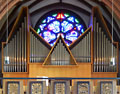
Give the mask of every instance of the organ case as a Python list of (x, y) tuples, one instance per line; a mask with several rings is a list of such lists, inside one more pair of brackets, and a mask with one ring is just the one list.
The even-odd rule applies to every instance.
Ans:
[[(98, 19), (99, 19), (95, 14), (93, 17), (93, 29), (92, 31), (92, 27), (88, 28), (80, 37), (69, 46), (67, 46), (61, 36), (58, 39), (54, 46), (52, 47), (38, 34), (36, 32), (30, 25), (28, 31), (28, 16), (27, 12), (24, 13), (20, 12), (21, 17), (19, 15), (8, 38), (8, 41), (2, 43), (2, 63), (3, 73), (6, 72), (26, 72), (30, 71), (28, 75), (28, 76), (34, 74), (29, 69), (33, 70), (37, 68), (35, 67), (39, 68), (40, 70), (40, 71), (35, 71), (37, 76), (38, 72), (40, 75), (41, 73), (41, 69), (43, 73), (44, 71), (49, 69), (49, 70), (53, 71), (52, 67), (56, 66), (57, 65), (58, 66), (54, 68), (57, 70), (57, 68), (62, 67), (65, 72), (66, 70), (66, 65), (77, 66), (75, 70), (72, 70), (74, 77), (83, 77), (82, 73), (85, 72), (84, 78), (85, 77), (92, 77), (92, 73), (90, 72), (105, 73), (112, 72), (116, 74), (117, 74), (118, 66), (118, 42), (115, 42), (111, 41), (111, 37), (110, 36), (109, 31), (104, 30), (102, 24)], [(68, 66), (67, 71), (68, 75), (71, 74), (71, 70)], [(45, 66), (51, 65), (51, 68), (45, 68)], [(62, 72), (58, 71), (55, 73), (59, 74)], [(46, 75), (50, 74), (47, 71), (45, 75)], [(113, 52), (110, 52), (110, 49), (113, 49)], [(26, 7), (22, 9), (26, 11)], [(112, 54), (115, 58), (111, 58)], [(63, 55), (67, 55), (64, 58)], [(115, 63), (111, 62), (115, 60)], [(87, 66), (88, 70), (85, 70)], [(49, 75), (53, 76), (52, 73)], [(38, 64), (37, 63), (38, 63), (39, 66), (35, 66)], [(26, 14), (26, 16), (24, 15), (22, 14)], [(21, 21), (19, 20), (24, 19)], [(61, 75), (58, 76), (61, 77)], [(27, 31), (29, 32), (24, 32)], [(14, 48), (16, 49), (11, 49)], [(115, 66), (112, 65), (114, 64)], [(77, 74), (79, 73), (80, 75)]]
[(100, 11), (96, 6), (94, 9), (93, 7), (93, 12), (94, 10), (93, 15), (93, 49), (94, 47), (93, 52), (94, 52), (93, 55), (94, 56), (93, 59), (93, 72), (118, 72), (118, 48), (119, 50), (118, 46), (118, 42), (114, 42), (114, 41), (107, 27), (102, 15)]
[(21, 10), (20, 14), (18, 16), (10, 33), (7, 39), (6, 38), (6, 42), (2, 42), (2, 65), (3, 63), (2, 71), (5, 72), (27, 72), (27, 51), (28, 53), (27, 48), (27, 34), (28, 36), (27, 28), (28, 24), (27, 26), (28, 17), (27, 8), (25, 7), (24, 6)]

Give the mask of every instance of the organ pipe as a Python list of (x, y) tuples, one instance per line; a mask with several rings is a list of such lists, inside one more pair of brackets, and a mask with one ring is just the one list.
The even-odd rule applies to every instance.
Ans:
[[(111, 40), (109, 38), (107, 34), (107, 32), (106, 34), (104, 30), (103, 32), (101, 25), (100, 27), (99, 21), (98, 23), (95, 17), (94, 18), (94, 56), (93, 71), (96, 72), (115, 72), (117, 71), (116, 67), (117, 69), (117, 58), (114, 58), (118, 55), (115, 53), (115, 50), (117, 50), (116, 46), (118, 45), (113, 44)], [(113, 54), (112, 52), (113, 49)]]
[(22, 21), (20, 25), (13, 34), (12, 36), (8, 41), (3, 47), (4, 47), (3, 50), (4, 62), (4, 66), (3, 71), (6, 72), (27, 72), (27, 68), (26, 55), (26, 39), (27, 33), (26, 35), (27, 31), (26, 33), (27, 29), (26, 18), (25, 16), (23, 23)]

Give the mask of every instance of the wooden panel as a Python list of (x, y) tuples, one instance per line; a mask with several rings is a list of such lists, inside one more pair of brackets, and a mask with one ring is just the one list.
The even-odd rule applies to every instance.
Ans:
[(98, 72), (96, 73), (92, 73), (92, 77), (99, 78), (106, 78), (104, 77), (110, 78), (117, 77), (117, 72)]
[(16, 73), (10, 72), (12, 73), (5, 73), (4, 72), (3, 77), (28, 77), (28, 73), (24, 73), (18, 72), (20, 73)]
[[(68, 66), (70, 67), (64, 66), (63, 67), (61, 66), (62, 67), (56, 66), (57, 67), (52, 66), (46, 67), (48, 66), (44, 67), (46, 66), (43, 67), (43, 66), (39, 64), (40, 65), (36, 64), (29, 64), (29, 77), (45, 76), (50, 77), (91, 77), (91, 64), (89, 63), (85, 63), (81, 64), (78, 64), (78, 66)], [(37, 72), (36, 70), (37, 68)]]
[[(16, 73), (10, 72), (12, 73), (3, 73), (3, 78), (28, 78), (28, 73), (24, 73), (18, 72), (20, 73)], [(25, 85), (27, 85), (26, 81), (27, 83), (27, 80), (22, 80), (21, 81), (23, 81), (23, 85), (27, 86)], [(21, 79), (15, 80), (17, 79), (11, 79), (8, 81), (20, 81), (20, 80)]]

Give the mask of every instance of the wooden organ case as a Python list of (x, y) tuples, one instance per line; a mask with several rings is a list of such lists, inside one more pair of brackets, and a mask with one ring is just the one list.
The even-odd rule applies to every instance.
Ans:
[(93, 16), (92, 14), (93, 28), (89, 27), (80, 37), (69, 46), (66, 45), (63, 38), (60, 36), (57, 40), (54, 46), (52, 47), (41, 37), (37, 34), (35, 30), (30, 26), (29, 20), (28, 11), (27, 7), (23, 7), (20, 12), (18, 16), (10, 33), (6, 42), (2, 42), (2, 67), (3, 77), (40, 77), (44, 76), (51, 77), (117, 77), (118, 67), (118, 42), (114, 42), (108, 29), (100, 11), (97, 7), (93, 8)]

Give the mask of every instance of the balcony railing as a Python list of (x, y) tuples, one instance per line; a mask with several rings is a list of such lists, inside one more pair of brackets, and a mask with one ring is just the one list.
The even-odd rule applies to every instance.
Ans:
[[(0, 78), (1, 82), (0, 94), (32, 94), (120, 94), (120, 86), (119, 84), (120, 78), (61, 78), (57, 77), (53, 78), (49, 78), (44, 76), (45, 77), (35, 78)], [(35, 93), (36, 92), (38, 93)]]

